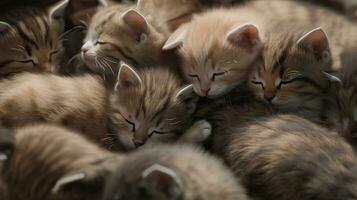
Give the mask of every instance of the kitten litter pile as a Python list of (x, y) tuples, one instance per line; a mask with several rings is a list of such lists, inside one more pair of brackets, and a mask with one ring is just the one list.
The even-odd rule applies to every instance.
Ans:
[(0, 3), (0, 92), (0, 200), (257, 200), (357, 200), (357, 74), (357, 23), (354, 18), (353, 11), (357, 2), (329, 0), (322, 2), (295, 0), (246, 0), (236, 1), (214, 0), (142, 0), (134, 1), (84, 0), (22, 1)]

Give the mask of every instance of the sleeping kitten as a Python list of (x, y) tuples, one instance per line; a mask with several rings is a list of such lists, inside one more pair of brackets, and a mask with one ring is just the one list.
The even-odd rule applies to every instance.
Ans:
[[(124, 146), (125, 149), (130, 150), (143, 145), (149, 140), (155, 140), (164, 141), (178, 138), (181, 136), (185, 137), (191, 134), (208, 135), (210, 131), (210, 125), (206, 122), (197, 121), (198, 125), (193, 123), (191, 115), (194, 111), (198, 97), (193, 92), (192, 87), (182, 85), (180, 79), (166, 68), (144, 69), (137, 72), (126, 64), (122, 64), (114, 91), (106, 89), (102, 80), (97, 77), (89, 75), (74, 77), (64, 77), (53, 75), (43, 75), (27, 74), (16, 76), (9, 80), (0, 81), (0, 118), (6, 126), (15, 127), (38, 122), (45, 122), (63, 125), (84, 134), (87, 138), (98, 143), (104, 139), (109, 148)], [(190, 129), (192, 123), (197, 131)], [(183, 133), (188, 129), (188, 135)]]
[(1, 161), (0, 165), (4, 165), (2, 172), (4, 179), (8, 186), (8, 191), (9, 199), (14, 200), (37, 200), (41, 199), (52, 200), (66, 199), (76, 200), (91, 199), (95, 200), (99, 199), (107, 176), (122, 162), (123, 158), (121, 155), (113, 154), (99, 148), (79, 135), (75, 133), (59, 127), (48, 125), (37, 125), (20, 128), (10, 133), (15, 136), (14, 143), (14, 148), (11, 156), (5, 161)]
[(261, 100), (283, 112), (298, 114), (315, 122), (323, 124), (330, 127), (335, 127), (337, 118), (336, 113), (336, 107), (337, 107), (331, 87), (332, 83), (340, 81), (335, 77), (322, 71), (324, 68), (331, 65), (331, 54), (328, 39), (324, 31), (320, 28), (309, 30), (294, 23), (294, 27), (284, 24), (279, 23), (279, 27), (286, 26), (282, 29), (274, 28), (267, 34), (261, 60), (253, 68), (248, 80), (248, 88)]
[(118, 61), (123, 61), (136, 67), (141, 66), (149, 66), (161, 64), (176, 63), (171, 59), (174, 59), (170, 53), (163, 53), (161, 49), (173, 29), (177, 28), (181, 24), (189, 20), (192, 13), (197, 11), (199, 8), (198, 0), (181, 2), (182, 0), (153, 1), (139, 1), (137, 5), (131, 4), (118, 4), (100, 9), (92, 19), (88, 32), (81, 50), (81, 54), (84, 61), (92, 71), (97, 72), (114, 71), (117, 67)]
[(163, 48), (165, 50), (169, 50), (177, 48), (182, 59), (182, 69), (183, 75), (187, 82), (193, 84), (195, 92), (199, 95), (211, 98), (216, 98), (227, 93), (245, 81), (250, 68), (260, 53), (262, 45), (259, 30), (256, 25), (249, 23), (249, 20), (260, 20), (255, 18), (247, 19), (239, 15), (236, 9), (225, 9), (221, 8), (207, 12), (201, 15), (196, 16), (191, 22), (180, 27), (168, 40)]
[(131, 154), (125, 161), (125, 163), (118, 168), (116, 173), (111, 177), (107, 183), (105, 193), (103, 200), (176, 200), (215, 200), (219, 199), (230, 200), (247, 200), (248, 198), (244, 189), (225, 166), (213, 157), (199, 150), (193, 149), (186, 146), (161, 146)]
[(295, 200), (308, 199), (321, 200), (336, 199), (340, 200), (351, 199), (357, 199), (357, 158), (354, 149), (334, 132), (330, 132), (302, 118), (291, 115), (278, 115), (271, 117), (262, 117), (242, 126), (238, 124), (230, 129), (234, 131), (228, 145), (228, 162), (238, 177), (242, 178), (243, 183), (247, 188), (250, 194), (268, 200)]
[(347, 49), (341, 56), (342, 61), (341, 80), (341, 84), (337, 88), (337, 97), (339, 109), (339, 127), (338, 125), (340, 135), (341, 135), (349, 141), (353, 143), (354, 145), (357, 144), (357, 95), (357, 62), (356, 47), (351, 49)]
[(64, 0), (49, 8), (47, 11), (42, 9), (29, 7), (24, 7), (2, 11), (0, 17), (0, 46), (2, 47), (0, 50), (0, 77), (5, 77), (14, 74), (24, 72), (55, 72), (59, 69), (62, 59), (64, 51), (62, 44), (64, 24), (60, 19), (69, 0)]

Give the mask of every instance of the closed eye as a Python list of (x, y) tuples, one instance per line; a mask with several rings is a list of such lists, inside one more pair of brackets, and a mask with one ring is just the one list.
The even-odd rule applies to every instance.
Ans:
[(101, 41), (98, 40), (95, 44), (96, 45), (100, 45), (109, 44), (107, 42)]
[(278, 89), (280, 89), (282, 85), (284, 85), (289, 84), (298, 80), (299, 80), (299, 77), (294, 78), (289, 80), (281, 80), (278, 86)]
[(192, 78), (196, 78), (199, 82), (200, 80), (200, 79), (198, 75), (194, 74), (190, 74), (188, 75)]
[(132, 132), (135, 132), (136, 131), (136, 127), (134, 122), (131, 121), (126, 118), (120, 113), (119, 113), (124, 120), (130, 125), (132, 126)]
[(32, 59), (28, 59), (24, 60), (16, 61), (14, 62), (25, 63), (30, 63), (34, 65), (32, 66), (36, 66), (38, 64)]
[(263, 82), (260, 81), (256, 81), (255, 80), (251, 81), (251, 82), (256, 85), (261, 85), (262, 88), (265, 89)]
[(51, 63), (52, 59), (52, 56), (60, 52), (60, 49), (56, 49), (56, 50), (51, 51), (49, 55), (49, 60)]
[(212, 81), (214, 81), (217, 76), (221, 76), (225, 74), (225, 72), (221, 72), (219, 73), (214, 73), (212, 77)]

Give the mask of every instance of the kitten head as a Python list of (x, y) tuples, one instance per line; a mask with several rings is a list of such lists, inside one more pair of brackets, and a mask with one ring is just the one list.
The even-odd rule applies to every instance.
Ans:
[(298, 30), (292, 28), (282, 32), (272, 31), (267, 35), (262, 57), (262, 62), (258, 62), (254, 67), (248, 79), (248, 86), (253, 93), (260, 99), (265, 102), (269, 103), (282, 109), (292, 109), (297, 108), (303, 103), (323, 94), (329, 86), (330, 80), (334, 77), (323, 72), (325, 66), (331, 65), (331, 60), (328, 40), (323, 30), (319, 28), (312, 30), (305, 34)]
[(258, 55), (261, 49), (261, 44), (259, 34), (259, 30), (254, 24), (246, 24), (242, 25), (234, 23), (227, 19), (222, 19), (217, 15), (204, 15), (197, 18), (189, 24), (184, 25), (173, 34), (165, 44), (164, 49), (167, 50), (179, 47), (179, 51), (182, 61), (182, 71), (186, 81), (193, 85), (195, 91), (198, 95), (210, 98), (216, 98), (227, 93), (241, 83), (245, 81), (247, 75), (250, 67)]
[[(112, 183), (108, 183), (106, 194), (104, 200), (119, 200), (123, 199), (138, 200), (144, 199), (149, 200), (180, 200), (184, 199), (183, 196), (183, 188), (182, 183), (180, 179), (174, 170), (169, 167), (159, 164), (154, 164), (150, 165), (145, 168), (144, 163), (140, 163), (138, 167), (136, 162), (135, 166), (130, 167), (136, 169), (119, 169), (126, 172), (125, 174), (123, 173), (116, 175), (115, 179), (111, 179)], [(124, 180), (122, 181), (115, 181), (117, 180)]]
[(342, 62), (341, 79), (341, 83), (337, 90), (337, 100), (339, 107), (339, 133), (347, 139), (350, 140), (356, 140), (357, 134), (357, 62), (356, 49), (348, 50), (343, 53), (341, 57)]
[(81, 50), (82, 59), (83, 59), (90, 69), (96, 72), (102, 72), (112, 68), (116, 68), (121, 60), (122, 61), (137, 66), (143, 66), (157, 64), (159, 58), (161, 54), (161, 48), (167, 36), (164, 35), (162, 30), (158, 30), (150, 24), (145, 16), (136, 8), (132, 5), (124, 4), (106, 7), (101, 10), (92, 18), (92, 22), (89, 26), (88, 32)]
[(58, 69), (63, 56), (64, 50), (62, 44), (62, 34), (64, 26), (60, 19), (68, 3), (68, 0), (64, 0), (53, 6), (46, 11), (33, 8), (23, 8), (16, 10), (10, 11), (1, 15), (0, 20), (0, 46), (2, 47), (0, 50), (0, 76), (6, 76), (17, 73), (24, 72), (56, 72)]
[(125, 149), (130, 150), (142, 146), (150, 139), (150, 141), (170, 139), (183, 131), (186, 127), (192, 113), (195, 109), (195, 105), (198, 99), (194, 94), (191, 86), (181, 87), (178, 78), (167, 69), (163, 68), (143, 69), (138, 73), (132, 68), (125, 64), (122, 64), (119, 71), (117, 84), (111, 98), (111, 112), (110, 119), (112, 123), (114, 131), (111, 136), (119, 140), (119, 144), (123, 145)]

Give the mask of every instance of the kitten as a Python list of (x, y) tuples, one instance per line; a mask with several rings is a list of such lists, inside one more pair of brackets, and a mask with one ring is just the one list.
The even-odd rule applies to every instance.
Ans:
[(335, 127), (337, 117), (335, 113), (337, 107), (332, 88), (332, 84), (339, 81), (337, 78), (323, 71), (323, 67), (331, 65), (331, 55), (328, 38), (325, 33), (320, 27), (312, 30), (294, 24), (294, 27), (284, 24), (279, 23), (279, 26), (286, 26), (281, 29), (274, 28), (267, 34), (262, 55), (260, 62), (256, 62), (248, 79), (248, 88), (255, 94), (257, 98), (271, 105), (281, 111), (300, 115), (313, 121), (331, 127)]
[(60, 127), (48, 125), (35, 125), (17, 129), (10, 133), (14, 135), (14, 148), (11, 156), (6, 161), (2, 161), (4, 165), (2, 172), (4, 179), (8, 186), (8, 195), (10, 200), (21, 200), (26, 199), (30, 200), (49, 199), (69, 199), (73, 200), (78, 199), (98, 199), (100, 198), (106, 176), (112, 173), (123, 160), (123, 156), (117, 154), (113, 154), (99, 148), (76, 133), (72, 132)]
[(192, 21), (180, 27), (168, 40), (163, 48), (165, 50), (169, 50), (177, 48), (182, 60), (181, 70), (186, 81), (193, 85), (195, 91), (198, 95), (210, 98), (217, 98), (227, 93), (237, 86), (244, 82), (251, 66), (259, 55), (262, 45), (260, 37), (260, 30), (253, 24), (248, 21), (256, 18), (249, 19), (245, 19), (239, 15), (236, 9), (227, 9), (219, 8), (194, 17)]
[(355, 145), (357, 141), (356, 139), (357, 135), (357, 95), (357, 61), (356, 48), (347, 49), (341, 56), (342, 64), (342, 68), (340, 74), (341, 80), (341, 84), (337, 88), (337, 99), (339, 111), (339, 127), (338, 125), (340, 135), (342, 136)]
[(0, 118), (6, 126), (15, 127), (38, 122), (45, 122), (63, 125), (83, 134), (89, 139), (98, 143), (104, 139), (109, 148), (118, 148), (122, 146), (129, 151), (144, 144), (149, 140), (155, 140), (164, 141), (178, 138), (185, 135), (185, 130), (194, 134), (202, 134), (207, 135), (207, 128), (209, 132), (210, 126), (207, 122), (197, 124), (195, 132), (188, 128), (194, 124), (191, 115), (194, 111), (198, 97), (193, 92), (191, 86), (183, 86), (179, 78), (168, 69), (159, 67), (154, 69), (146, 68), (137, 72), (127, 64), (122, 64), (115, 89), (107, 90), (102, 80), (95, 76), (87, 75), (76, 77), (64, 77), (53, 75), (27, 74), (16, 76), (9, 80), (0, 81)]
[(237, 125), (231, 128), (234, 132), (228, 145), (229, 155), (227, 158), (228, 162), (238, 177), (242, 178), (243, 183), (247, 188), (250, 194), (269, 200), (277, 199), (284, 200), (289, 200), (312, 199), (316, 200), (337, 199), (357, 199), (357, 158), (353, 148), (334, 132), (330, 132), (302, 118), (291, 115), (278, 115), (271, 117), (263, 117), (243, 126)]
[[(168, 200), (215, 200), (219, 199), (230, 200), (244, 200), (248, 199), (244, 189), (225, 166), (216, 159), (201, 151), (185, 146), (160, 146), (143, 151), (138, 151), (128, 157), (123, 165), (118, 168), (116, 173), (112, 176), (107, 183), (105, 193), (103, 200)], [(196, 163), (192, 163), (193, 159)]]
[(192, 13), (199, 10), (198, 0), (181, 2), (183, 0), (177, 0), (153, 1), (138, 1), (137, 5), (131, 4), (119, 4), (105, 7), (97, 12), (89, 25), (88, 32), (81, 50), (81, 57), (91, 70), (96, 72), (115, 71), (120, 60), (137, 67), (142, 66), (149, 66), (161, 64), (172, 64), (175, 57), (170, 53), (163, 53), (161, 49), (163, 45), (171, 33), (172, 29), (189, 20)]
[(24, 72), (55, 72), (59, 69), (62, 59), (64, 51), (62, 44), (63, 30), (63, 25), (60, 20), (66, 7), (68, 0), (64, 0), (46, 10), (30, 7), (23, 7), (2, 11), (0, 17), (0, 46), (3, 46), (0, 50), (1, 57), (0, 60), (0, 77), (5, 77), (14, 74)]

